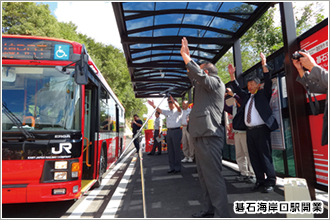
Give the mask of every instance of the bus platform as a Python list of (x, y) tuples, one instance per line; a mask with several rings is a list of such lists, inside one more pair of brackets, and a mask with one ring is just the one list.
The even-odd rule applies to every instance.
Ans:
[[(168, 156), (165, 152), (160, 155), (148, 155), (143, 151), (141, 160), (134, 152), (131, 164), (133, 168), (131, 174), (125, 175), (128, 179), (126, 189), (121, 200), (121, 204), (118, 209), (115, 216), (117, 218), (192, 218), (192, 213), (200, 212), (202, 207), (202, 194), (200, 186), (195, 162), (191, 163), (182, 163), (182, 168), (180, 173), (172, 174), (166, 173), (169, 169), (168, 162)], [(250, 201), (254, 202), (261, 201), (276, 201), (281, 202), (285, 201), (283, 184), (281, 187), (281, 178), (278, 178), (274, 192), (268, 193), (262, 193), (258, 191), (252, 191), (253, 183), (240, 182), (235, 179), (239, 174), (236, 164), (225, 161), (223, 161), (223, 175), (226, 181), (228, 200), (228, 208), (232, 218), (287, 218), (287, 214), (273, 213), (244, 213), (236, 214), (233, 209), (235, 201)], [(314, 218), (328, 218), (328, 210), (325, 208), (323, 214), (314, 214)], [(143, 172), (144, 186), (142, 187), (141, 180), (141, 162), (143, 167)], [(142, 188), (144, 188), (144, 192), (145, 198), (143, 199)], [(145, 200), (145, 206), (142, 205)]]

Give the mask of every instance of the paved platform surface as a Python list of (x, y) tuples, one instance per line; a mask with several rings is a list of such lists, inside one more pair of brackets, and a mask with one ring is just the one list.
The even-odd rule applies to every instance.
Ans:
[[(168, 162), (168, 158), (167, 154), (149, 156), (144, 152), (142, 159), (145, 184), (146, 218), (192, 218), (190, 214), (201, 211), (202, 197), (201, 190), (198, 179), (195, 162), (191, 163), (182, 163), (182, 168), (181, 173), (173, 174), (168, 174), (167, 171), (169, 169)], [(235, 170), (227, 166), (223, 166), (223, 174), (226, 180), (227, 192), (228, 194), (229, 204), (223, 204), (228, 206), (232, 218), (286, 218), (286, 214), (281, 214), (277, 213), (273, 214), (235, 214), (233, 208), (233, 203), (236, 201), (284, 201), (284, 193), (281, 187), (276, 187), (274, 192), (265, 194), (265, 193), (250, 191), (253, 185), (235, 180), (239, 173)], [(126, 191), (122, 199), (122, 203), (116, 214), (116, 218), (144, 218), (143, 207), (140, 160), (135, 152), (135, 161), (136, 161), (132, 175), (130, 176)], [(326, 215), (319, 215), (314, 217), (327, 218), (328, 214), (324, 213)]]

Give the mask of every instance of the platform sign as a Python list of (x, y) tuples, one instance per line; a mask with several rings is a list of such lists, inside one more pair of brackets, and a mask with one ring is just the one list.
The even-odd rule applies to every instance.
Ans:
[(308, 51), (310, 55), (314, 58), (317, 64), (324, 68), (328, 70), (328, 26), (326, 26), (310, 36), (301, 41), (300, 44), (301, 49), (304, 49)]
[[(323, 114), (315, 115), (310, 115), (309, 117), (311, 136), (313, 148), (314, 160), (315, 165), (316, 179), (317, 183), (321, 185), (328, 186), (328, 145), (321, 146), (321, 141), (323, 121)], [(328, 70), (328, 25), (303, 40), (300, 43), (300, 48), (308, 51), (314, 59), (318, 65)], [(326, 99), (326, 94), (315, 94), (318, 101)]]
[(146, 129), (144, 130), (145, 134), (145, 152), (150, 152), (152, 149), (154, 144), (154, 140), (153, 138), (154, 134), (154, 130), (152, 129)]
[(270, 102), (270, 106), (273, 112), (274, 117), (275, 117), (278, 124), (279, 128), (274, 131), (271, 132), (271, 141), (272, 149), (279, 150), (285, 150), (285, 146), (284, 135), (282, 119), (282, 111), (280, 93), (279, 83), (279, 79), (277, 77), (272, 79), (272, 94)]

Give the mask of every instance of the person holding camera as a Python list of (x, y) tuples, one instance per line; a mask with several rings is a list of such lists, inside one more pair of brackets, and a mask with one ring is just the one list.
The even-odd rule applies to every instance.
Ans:
[[(308, 52), (304, 50), (299, 50), (301, 51), (296, 51), (293, 55), (292, 61), (299, 74), (296, 81), (303, 85), (303, 87), (311, 92), (317, 93), (328, 94), (328, 71), (316, 64), (315, 60), (313, 58)], [(327, 145), (328, 143), (328, 95), (326, 99), (323, 121), (322, 136), (322, 146)]]
[[(140, 117), (136, 114), (133, 115), (134, 119), (131, 123), (131, 126), (133, 130), (133, 139), (134, 137), (140, 128), (142, 127), (143, 123), (139, 118)], [(134, 144), (137, 151), (137, 153), (139, 153), (139, 149), (140, 137), (138, 137), (134, 140)]]

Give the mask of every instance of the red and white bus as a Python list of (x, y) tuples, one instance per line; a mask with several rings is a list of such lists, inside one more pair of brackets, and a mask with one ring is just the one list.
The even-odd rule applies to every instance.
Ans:
[(97, 187), (101, 185), (102, 176), (118, 158), (123, 150), (125, 121), (124, 116), (125, 111), (122, 105), (88, 54), (84, 45), (71, 41), (42, 37), (30, 36), (2, 35), (2, 42), (2, 185), (2, 203), (26, 203), (78, 199), (82, 193), (92, 187)]

